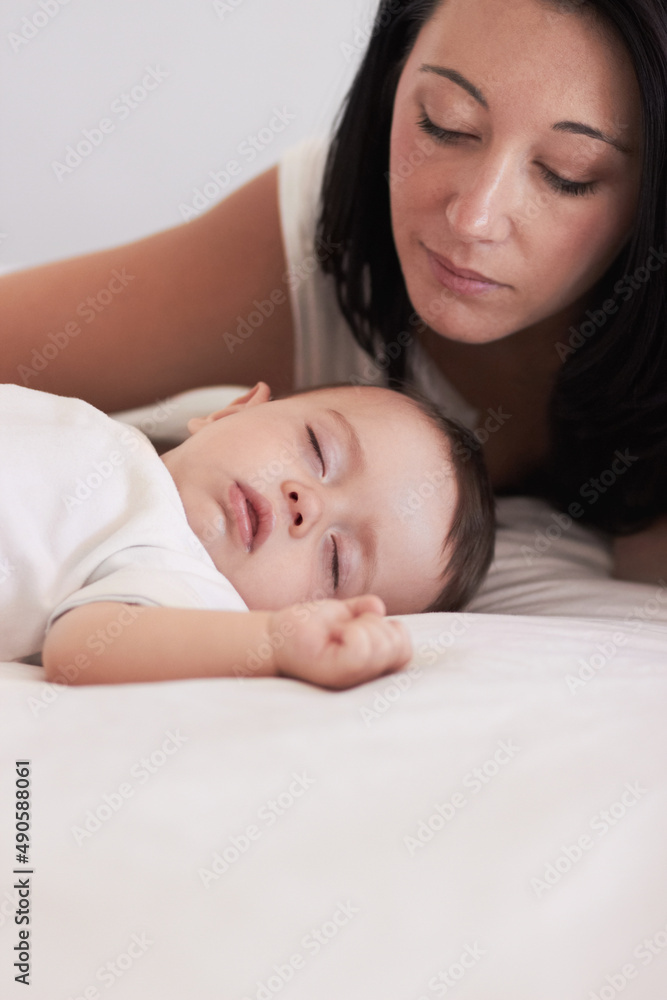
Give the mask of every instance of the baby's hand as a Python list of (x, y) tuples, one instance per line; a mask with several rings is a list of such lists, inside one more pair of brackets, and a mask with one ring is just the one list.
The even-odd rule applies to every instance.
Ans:
[[(327, 688), (345, 689), (395, 671), (408, 662), (412, 652), (409, 634), (402, 622), (385, 618), (386, 611), (384, 602), (374, 594), (343, 600), (325, 600), (315, 604), (294, 605), (274, 613), (270, 632), (278, 630), (287, 635), (283, 646), (275, 652), (275, 662), (278, 675), (304, 680)], [(293, 631), (286, 628), (287, 622), (293, 625)]]

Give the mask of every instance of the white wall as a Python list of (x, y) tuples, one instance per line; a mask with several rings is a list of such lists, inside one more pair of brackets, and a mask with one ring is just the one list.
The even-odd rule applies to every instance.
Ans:
[[(124, 242), (180, 223), (183, 205), (192, 205), (196, 189), (211, 181), (209, 174), (235, 160), (239, 171), (211, 203), (275, 163), (283, 150), (311, 133), (327, 131), (353, 77), (378, 0), (1, 0), (0, 25), (0, 268), (25, 266)], [(75, 146), (105, 118), (107, 131), (92, 132), (98, 145), (69, 171), (65, 162), (67, 146)], [(154, 90), (130, 94), (151, 68), (158, 76), (148, 81)], [(262, 151), (253, 151), (248, 140), (254, 136)], [(285, 125), (275, 115), (274, 108), (290, 119)]]

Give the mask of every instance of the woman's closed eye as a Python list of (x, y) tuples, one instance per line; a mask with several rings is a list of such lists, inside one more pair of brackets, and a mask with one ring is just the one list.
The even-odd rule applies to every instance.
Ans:
[(478, 138), (471, 134), (444, 129), (436, 125), (424, 114), (417, 122), (418, 126), (424, 131), (444, 143), (455, 144), (459, 139), (468, 138)]
[[(546, 182), (552, 189), (561, 194), (573, 196), (578, 196), (593, 193), (597, 186), (596, 182), (581, 182), (569, 180), (561, 177), (541, 164), (538, 165)], [(470, 139), (478, 139), (478, 136), (468, 133), (459, 132), (443, 129), (433, 123), (425, 113), (416, 123), (421, 129), (442, 143), (448, 145), (457, 145), (461, 140)]]
[(577, 196), (592, 193), (596, 187), (596, 182), (577, 182), (568, 180), (557, 175), (542, 165), (540, 168), (548, 184), (555, 190), (561, 193)]

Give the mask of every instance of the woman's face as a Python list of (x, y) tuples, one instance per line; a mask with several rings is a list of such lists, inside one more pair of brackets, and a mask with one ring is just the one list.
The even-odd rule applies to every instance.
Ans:
[(638, 84), (624, 45), (607, 29), (581, 13), (566, 13), (538, 0), (446, 0), (421, 31), (400, 76), (395, 97), (390, 146), (390, 184), (393, 233), (409, 296), (415, 309), (434, 331), (453, 340), (479, 344), (499, 339), (582, 302), (630, 236), (640, 184), (641, 111)]

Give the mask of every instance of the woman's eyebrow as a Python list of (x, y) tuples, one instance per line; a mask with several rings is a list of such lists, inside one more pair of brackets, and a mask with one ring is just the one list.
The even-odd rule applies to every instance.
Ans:
[[(551, 126), (556, 131), (582, 135), (602, 141), (612, 146), (621, 152), (628, 154), (632, 152), (630, 148), (598, 129), (584, 123), (569, 121), (560, 121)], [(477, 87), (455, 70), (440, 66), (429, 64), (423, 64), (419, 69), (423, 72), (431, 72), (450, 80), (462, 88), (473, 97), (475, 101), (488, 111), (488, 103), (481, 91)]]
[(583, 123), (568, 121), (561, 121), (553, 125), (552, 129), (563, 132), (568, 132), (581, 135), (600, 140), (611, 145), (621, 152), (628, 154), (631, 152), (631, 148), (619, 142), (612, 137), (595, 128)]
[(450, 80), (461, 87), (471, 95), (477, 103), (488, 110), (488, 103), (480, 90), (464, 77), (456, 71), (445, 67), (428, 64), (423, 64), (420, 68), (420, 72), (431, 72), (444, 77)]

